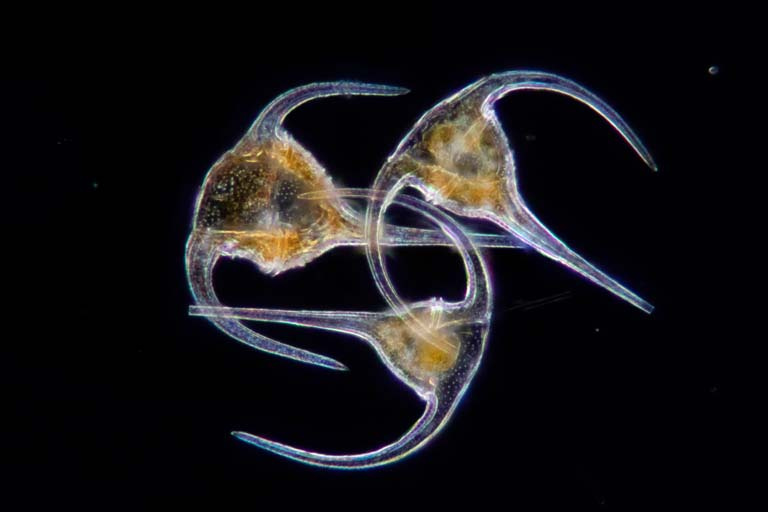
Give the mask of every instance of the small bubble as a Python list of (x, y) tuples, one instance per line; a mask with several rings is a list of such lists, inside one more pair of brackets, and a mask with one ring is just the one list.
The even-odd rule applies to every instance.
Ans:
[(600, 328), (598, 327), (597, 327), (594, 329), (596, 333), (599, 333), (600, 332)]
[(718, 66), (714, 65), (708, 68), (708, 73), (713, 76), (718, 74), (720, 70)]
[(92, 185), (93, 188), (96, 189), (99, 187), (99, 186), (98, 182), (93, 182)]
[(525, 140), (529, 142), (532, 142), (536, 140), (536, 135), (532, 134), (526, 134), (525, 136)]

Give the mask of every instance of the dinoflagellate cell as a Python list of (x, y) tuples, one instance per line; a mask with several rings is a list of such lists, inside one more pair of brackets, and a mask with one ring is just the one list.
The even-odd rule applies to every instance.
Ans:
[[(428, 200), (443, 207), (457, 215), (485, 219), (494, 223), (546, 256), (557, 261), (649, 314), (653, 306), (598, 269), (572, 250), (545, 227), (527, 207), (519, 190), (513, 153), (493, 109), (495, 102), (511, 92), (522, 90), (541, 90), (564, 94), (589, 106), (609, 122), (651, 168), (657, 169), (650, 155), (637, 136), (613, 109), (592, 93), (576, 83), (556, 75), (534, 71), (511, 71), (482, 78), (441, 102), (425, 113), (401, 142), (380, 171), (372, 188), (374, 194), (386, 194), (400, 178), (406, 178), (404, 185), (419, 189)], [(375, 226), (382, 226), (382, 202), (370, 202), (366, 220), (369, 254), (382, 254), (376, 247), (384, 238), (383, 231), (371, 232)]]
[(425, 412), (399, 440), (373, 451), (356, 454), (325, 454), (297, 448), (243, 432), (233, 432), (236, 437), (266, 450), (306, 463), (326, 467), (354, 469), (384, 465), (398, 460), (423, 446), (445, 426), (468, 387), (479, 366), (485, 348), (492, 308), (491, 287), (483, 261), (471, 240), (452, 219), (432, 205), (404, 195), (401, 199), (388, 199), (389, 204), (395, 203), (422, 214), (437, 224), (456, 245), (462, 258), (467, 276), (467, 287), (463, 301), (452, 303), (438, 298), (411, 304), (400, 302), (386, 275), (377, 275), (375, 280), (381, 291), (390, 298), (395, 297), (396, 308), (387, 312), (301, 311), (224, 307), (220, 306), (192, 306), (189, 313), (215, 319), (233, 319), (275, 322), (342, 332), (359, 338), (371, 345), (392, 373), (414, 391), (425, 403)]

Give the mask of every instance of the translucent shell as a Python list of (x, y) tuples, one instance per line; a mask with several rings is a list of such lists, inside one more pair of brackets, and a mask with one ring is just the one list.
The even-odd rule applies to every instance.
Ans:
[[(580, 85), (556, 75), (535, 71), (511, 71), (482, 78), (441, 102), (424, 114), (401, 142), (380, 171), (372, 188), (375, 193), (386, 193), (399, 179), (408, 177), (406, 185), (420, 190), (428, 200), (460, 216), (488, 219), (542, 254), (557, 261), (649, 314), (653, 306), (591, 264), (561, 241), (541, 223), (526, 205), (519, 191), (513, 153), (493, 109), (494, 103), (510, 92), (521, 90), (541, 90), (564, 94), (587, 105), (608, 121), (654, 171), (656, 166), (646, 148), (624, 120), (607, 104)], [(368, 230), (381, 223), (381, 204), (370, 203), (366, 220)], [(383, 240), (383, 233), (379, 233), (379, 240)]]
[[(364, 245), (362, 216), (335, 193), (332, 181), (324, 169), (309, 152), (282, 127), (283, 119), (297, 106), (314, 99), (339, 95), (399, 95), (408, 91), (402, 88), (352, 82), (316, 83), (292, 90), (273, 101), (260, 115), (240, 142), (216, 162), (206, 176), (198, 197), (193, 223), (193, 231), (215, 239), (222, 248), (222, 255), (248, 258), (256, 263), (263, 272), (274, 275), (305, 264), (329, 249), (341, 245)], [(410, 244), (449, 244), (439, 232), (390, 226), (386, 242), (399, 245)], [(523, 246), (518, 240), (506, 235), (476, 235), (482, 246), (505, 247)], [(299, 195), (315, 192), (317, 199), (311, 202), (299, 200)]]
[[(351, 469), (379, 466), (397, 461), (423, 446), (446, 425), (472, 380), (483, 357), (491, 318), (492, 292), (488, 272), (477, 247), (532, 248), (571, 269), (647, 313), (654, 307), (582, 258), (546, 228), (526, 206), (518, 188), (513, 153), (493, 109), (495, 102), (515, 90), (542, 90), (564, 94), (589, 106), (609, 122), (651, 168), (657, 168), (638, 137), (612, 108), (582, 86), (556, 75), (534, 71), (514, 71), (484, 77), (436, 105), (422, 116), (382, 166), (371, 189), (338, 189), (317, 160), (282, 127), (283, 120), (293, 108), (313, 99), (337, 95), (396, 95), (408, 92), (401, 88), (354, 82), (316, 83), (286, 92), (267, 106), (236, 146), (221, 157), (209, 171), (198, 194), (193, 223), (186, 250), (186, 270), (195, 302), (189, 314), (205, 317), (230, 336), (256, 349), (309, 364), (340, 370), (347, 368), (336, 360), (264, 336), (245, 325), (243, 321), (272, 322), (345, 333), (369, 344), (393, 375), (425, 402), (424, 413), (405, 434), (391, 444), (361, 454), (325, 454), (297, 448), (244, 432), (232, 432), (239, 439), (294, 460), (325, 467)], [(264, 273), (274, 275), (303, 266), (334, 247), (363, 245), (374, 282), (388, 306), (386, 311), (305, 311), (230, 307), (221, 304), (213, 287), (213, 270), (220, 257), (249, 259)], [(401, 298), (386, 269), (384, 248), (397, 245), (449, 245), (459, 250), (466, 275), (466, 293), (460, 302), (447, 302), (440, 298), (412, 303)], [(439, 229), (418, 229), (387, 224), (386, 213), (395, 204), (425, 218)], [(467, 233), (451, 215), (489, 220), (506, 231), (504, 235)], [(352, 207), (351, 199), (368, 201), (364, 216)], [(409, 187), (419, 190), (429, 202), (400, 193)]]
[[(244, 432), (233, 432), (236, 437), (264, 449), (308, 464), (345, 469), (356, 469), (387, 464), (398, 460), (424, 445), (445, 426), (468, 387), (478, 368), (485, 348), (492, 308), (491, 287), (484, 263), (472, 241), (451, 218), (431, 205), (410, 197), (403, 197), (393, 201), (415, 212), (420, 212), (438, 225), (456, 245), (461, 255), (467, 275), (467, 288), (463, 301), (452, 303), (437, 299), (411, 304), (398, 301), (396, 310), (386, 312), (300, 311), (202, 306), (192, 306), (189, 313), (215, 319), (232, 319), (276, 322), (335, 331), (355, 336), (369, 343), (393, 374), (412, 389), (425, 403), (425, 411), (409, 431), (396, 441), (371, 452), (349, 455), (324, 454), (296, 448)], [(375, 278), (377, 285), (385, 296), (397, 297), (384, 268)]]

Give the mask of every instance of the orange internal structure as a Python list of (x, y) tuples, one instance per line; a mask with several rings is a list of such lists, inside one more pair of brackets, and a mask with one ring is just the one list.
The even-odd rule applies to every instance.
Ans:
[[(424, 133), (423, 139), (405, 157), (405, 168), (415, 173), (443, 199), (454, 201), (465, 207), (502, 210), (506, 194), (503, 160), (504, 148), (494, 129), (479, 112), (469, 111), (456, 116), (455, 118), (437, 123)], [(415, 157), (416, 153), (426, 157)]]
[(435, 322), (435, 319), (424, 313), (427, 309), (413, 313), (414, 317), (407, 316), (403, 318), (395, 317), (381, 321), (376, 328), (377, 339), (381, 340), (383, 349), (396, 365), (412, 377), (422, 381), (430, 381), (454, 367), (459, 357), (461, 342), (450, 324)]
[[(273, 139), (262, 143), (243, 143), (223, 156), (210, 172), (199, 206), (196, 227), (204, 229), (219, 242), (229, 242), (235, 249), (248, 252), (260, 263), (278, 272), (292, 260), (312, 251), (321, 243), (331, 238), (353, 232), (355, 225), (342, 214), (340, 202), (336, 196), (331, 182), (322, 169), (303, 148), (293, 141)], [(309, 192), (322, 192), (322, 199), (310, 201), (303, 200), (298, 196)]]

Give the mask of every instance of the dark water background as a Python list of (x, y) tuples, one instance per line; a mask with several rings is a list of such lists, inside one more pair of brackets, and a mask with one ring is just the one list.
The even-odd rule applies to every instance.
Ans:
[[(10, 305), (3, 355), (6, 420), (4, 459), (13, 477), (3, 483), (21, 498), (120, 504), (186, 497), (234, 500), (242, 508), (270, 510), (314, 503), (363, 509), (372, 502), (400, 507), (476, 503), (480, 510), (559, 507), (612, 510), (710, 504), (724, 510), (749, 484), (750, 446), (744, 413), (737, 407), (748, 371), (743, 362), (756, 335), (746, 329), (746, 290), (751, 267), (733, 254), (745, 237), (730, 213), (744, 204), (732, 192), (748, 187), (747, 170), (736, 161), (745, 143), (741, 49), (723, 30), (717, 12), (685, 22), (632, 24), (620, 14), (601, 26), (551, 25), (535, 15), (489, 14), (481, 26), (452, 11), (436, 15), (425, 6), (419, 23), (362, 13), (361, 23), (319, 29), (313, 39), (289, 23), (266, 33), (262, 24), (231, 41), (204, 31), (176, 41), (151, 23), (149, 40), (131, 29), (102, 47), (103, 37), (77, 42), (3, 80), (5, 281)], [(495, 250), (487, 253), (497, 294), (486, 359), (452, 422), (429, 446), (396, 465), (362, 472), (321, 471), (261, 451), (231, 438), (230, 430), (243, 430), (305, 448), (342, 453), (369, 450), (395, 439), (419, 416), (421, 403), (389, 375), (372, 353), (354, 338), (267, 325), (261, 331), (331, 356), (351, 367), (347, 374), (311, 368), (252, 350), (227, 338), (203, 319), (186, 316), (190, 300), (182, 259), (196, 191), (208, 167), (240, 138), (263, 106), (285, 90), (308, 82), (347, 79), (406, 86), (413, 92), (398, 98), (330, 98), (303, 106), (288, 118), (287, 127), (327, 167), (337, 184), (366, 187), (405, 132), (433, 104), (484, 74), (522, 67), (555, 72), (583, 84), (611, 104), (642, 137), (661, 169), (653, 174), (606, 124), (585, 106), (554, 94), (521, 92), (500, 101), (497, 111), (517, 156), (522, 190), (534, 212), (567, 243), (657, 307), (650, 317), (535, 253)], [(216, 284), (230, 303), (268, 307), (375, 310), (383, 307), (359, 250), (337, 249), (304, 268), (270, 280), (240, 261), (220, 265)], [(458, 257), (446, 249), (398, 249), (391, 268), (400, 290), (409, 297), (458, 296), (463, 286)]]

